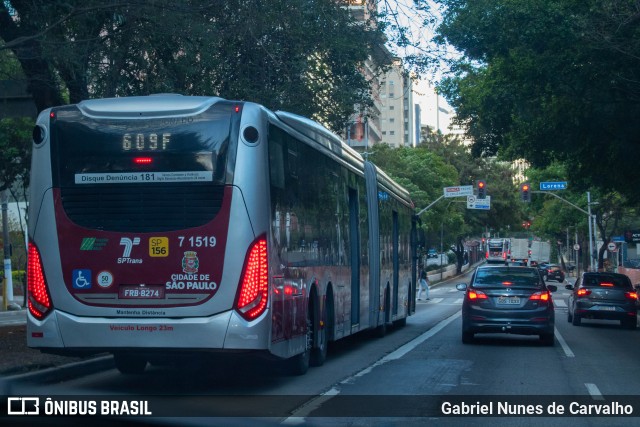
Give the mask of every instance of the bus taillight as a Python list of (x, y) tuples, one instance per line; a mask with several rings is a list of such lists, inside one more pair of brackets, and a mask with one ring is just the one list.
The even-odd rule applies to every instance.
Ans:
[(28, 307), (31, 314), (36, 318), (40, 320), (44, 318), (52, 309), (52, 304), (47, 285), (43, 272), (41, 257), (37, 248), (33, 243), (29, 242), (28, 249), (27, 281), (28, 299)]
[(247, 254), (239, 288), (239, 293), (237, 299), (236, 307), (240, 315), (247, 320), (253, 320), (262, 314), (265, 310), (267, 306), (268, 296), (268, 276), (267, 253), (267, 245), (266, 238), (262, 237), (253, 243)]

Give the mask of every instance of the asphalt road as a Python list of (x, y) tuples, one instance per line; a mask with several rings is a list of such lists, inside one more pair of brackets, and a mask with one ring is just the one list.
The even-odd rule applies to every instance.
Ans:
[[(441, 425), (499, 425), (536, 426), (546, 423), (553, 425), (637, 426), (640, 413), (640, 378), (637, 374), (637, 360), (640, 353), (639, 331), (622, 329), (617, 322), (587, 320), (579, 328), (566, 321), (566, 299), (568, 293), (562, 284), (554, 295), (556, 311), (556, 342), (554, 347), (544, 347), (536, 337), (494, 334), (479, 335), (472, 345), (462, 345), (460, 311), (462, 293), (455, 290), (454, 285), (461, 278), (431, 288), (431, 301), (418, 303), (416, 314), (409, 318), (406, 326), (397, 328), (380, 340), (365, 333), (331, 345), (325, 366), (310, 369), (306, 375), (298, 377), (284, 376), (276, 364), (239, 358), (210, 360), (208, 366), (179, 362), (177, 367), (152, 367), (141, 376), (123, 376), (113, 368), (62, 380), (38, 379), (15, 381), (10, 384), (11, 392), (18, 395), (81, 396), (93, 398), (108, 397), (148, 400), (154, 415), (169, 415), (153, 421), (183, 425), (241, 425), (252, 414), (265, 424), (309, 425), (423, 425), (426, 421)], [(550, 404), (579, 411), (583, 404), (590, 410), (614, 403), (631, 406), (633, 418), (586, 416), (580, 412), (563, 417), (549, 417)], [(450, 416), (445, 410), (464, 407), (491, 410), (489, 415), (476, 412), (472, 417)], [(542, 409), (544, 418), (512, 412)], [(500, 410), (507, 411), (508, 417), (495, 414)]]

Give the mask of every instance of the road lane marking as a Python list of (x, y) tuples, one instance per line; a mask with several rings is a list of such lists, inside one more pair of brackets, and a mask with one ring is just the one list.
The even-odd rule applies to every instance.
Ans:
[(440, 331), (450, 323), (462, 315), (460, 311), (459, 311), (448, 318), (443, 320), (427, 331), (379, 360), (368, 367), (342, 381), (341, 384), (350, 384), (357, 378), (361, 377), (371, 372), (376, 367), (391, 361), (399, 359), (433, 336)]
[(562, 348), (564, 352), (567, 357), (575, 357), (575, 355), (570, 348), (560, 333), (557, 328), (554, 327), (554, 329), (555, 335)]
[(563, 300), (554, 300), (554, 303), (557, 308), (566, 308), (567, 306), (566, 302)]
[[(363, 376), (371, 372), (374, 368), (390, 361), (399, 359), (439, 332), (452, 322), (461, 316), (461, 312), (458, 311), (451, 316), (441, 321), (432, 328), (411, 341), (405, 344), (368, 367), (363, 369), (355, 374), (340, 382), (340, 384), (350, 384), (354, 382), (356, 378)], [(305, 423), (305, 419), (310, 413), (318, 408), (324, 403), (340, 393), (340, 389), (333, 386), (330, 390), (310, 400), (292, 412), (292, 415), (281, 422), (281, 424), (292, 425), (301, 425)]]
[(604, 398), (602, 394), (596, 385), (592, 383), (585, 383), (585, 385), (587, 389), (593, 400), (604, 400)]
[(306, 422), (305, 418), (309, 416), (310, 413), (319, 408), (326, 402), (340, 393), (339, 389), (334, 387), (326, 392), (308, 401), (294, 411), (292, 415), (284, 420), (281, 424), (288, 425), (304, 425)]

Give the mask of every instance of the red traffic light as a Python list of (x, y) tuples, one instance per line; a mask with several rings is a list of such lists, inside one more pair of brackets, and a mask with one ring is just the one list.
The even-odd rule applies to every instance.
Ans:
[(477, 188), (477, 195), (478, 199), (485, 199), (486, 197), (486, 184), (484, 180), (479, 180), (476, 182)]
[(521, 198), (523, 202), (530, 202), (531, 200), (530, 187), (529, 183), (524, 183), (520, 185), (520, 190)]

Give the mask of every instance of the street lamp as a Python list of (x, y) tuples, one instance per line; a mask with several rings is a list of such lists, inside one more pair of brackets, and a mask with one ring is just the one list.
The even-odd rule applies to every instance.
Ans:
[[(591, 205), (596, 205), (600, 202), (591, 202), (590, 192), (587, 192), (588, 215), (589, 229), (589, 248), (590, 270), (593, 271), (597, 270), (594, 268), (596, 260), (594, 263), (594, 246), (597, 250), (596, 224), (596, 215), (591, 213)], [(593, 239), (593, 245), (592, 242), (592, 237)]]

